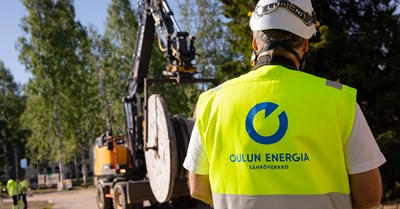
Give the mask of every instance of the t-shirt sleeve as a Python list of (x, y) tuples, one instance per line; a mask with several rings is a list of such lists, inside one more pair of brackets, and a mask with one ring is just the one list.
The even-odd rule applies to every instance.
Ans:
[(345, 157), (347, 168), (349, 174), (354, 174), (361, 173), (377, 168), (387, 161), (381, 152), (371, 131), (365, 118), (363, 113), (358, 104), (357, 103), (355, 118), (352, 132), (348, 141), (345, 147)]
[(186, 157), (183, 166), (184, 168), (193, 173), (201, 175), (208, 175), (209, 173), (209, 163), (204, 146), (202, 142), (200, 134), (196, 124), (195, 124), (192, 132), (190, 140)]

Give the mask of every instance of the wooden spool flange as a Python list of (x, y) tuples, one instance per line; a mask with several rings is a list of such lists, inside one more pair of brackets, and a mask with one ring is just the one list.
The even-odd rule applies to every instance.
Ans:
[(160, 95), (151, 95), (148, 100), (148, 115), (147, 120), (148, 124), (147, 141), (145, 156), (147, 171), (151, 189), (157, 201), (161, 203), (167, 202), (171, 199), (175, 182), (175, 177), (177, 174), (178, 163), (177, 156), (177, 149), (176, 138), (174, 132), (174, 128), (170, 120), (164, 100)]

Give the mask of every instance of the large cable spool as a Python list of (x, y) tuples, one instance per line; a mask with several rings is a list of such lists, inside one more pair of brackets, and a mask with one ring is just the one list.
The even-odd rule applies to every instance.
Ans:
[(155, 94), (150, 96), (147, 103), (148, 111), (147, 121), (148, 125), (146, 149), (145, 156), (147, 171), (151, 189), (158, 202), (162, 203), (167, 202), (174, 196), (183, 196), (188, 195), (188, 190), (186, 184), (185, 171), (182, 165), (187, 152), (187, 149), (194, 121), (177, 116), (172, 117), (168, 115), (167, 107), (163, 99), (160, 95)]
[(189, 142), (191, 134), (194, 124), (194, 120), (187, 119), (183, 117), (177, 116), (175, 116), (170, 118), (174, 128), (177, 144), (177, 159), (178, 163), (177, 174), (176, 178), (180, 180), (182, 179), (186, 180), (185, 170), (182, 165), (186, 156)]

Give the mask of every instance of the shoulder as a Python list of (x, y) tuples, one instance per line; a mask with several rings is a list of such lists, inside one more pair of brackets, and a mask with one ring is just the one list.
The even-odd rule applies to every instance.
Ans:
[(307, 72), (301, 71), (297, 71), (292, 73), (301, 74), (300, 78), (301, 77), (311, 82), (316, 85), (325, 87), (321, 89), (331, 90), (333, 92), (350, 94), (351, 95), (356, 96), (357, 90), (354, 88), (348, 85), (344, 84), (339, 81), (336, 81), (314, 75)]
[(225, 81), (221, 84), (202, 93), (200, 96), (201, 97), (205, 98), (212, 97), (217, 94), (222, 90), (233, 85), (235, 85), (250, 80), (256, 76), (258, 72), (254, 71), (251, 71), (237, 77), (233, 78)]
[(349, 94), (356, 95), (357, 91), (356, 89), (347, 85), (334, 81), (326, 79), (324, 80), (326, 80), (325, 84), (328, 88), (329, 87), (345, 92)]
[(362, 111), (358, 104), (356, 106), (356, 115), (354, 119), (354, 123), (351, 134), (345, 148), (346, 163), (349, 174), (355, 174), (365, 172), (372, 169), (376, 168), (383, 164), (386, 160), (381, 152), (371, 131), (366, 120)]

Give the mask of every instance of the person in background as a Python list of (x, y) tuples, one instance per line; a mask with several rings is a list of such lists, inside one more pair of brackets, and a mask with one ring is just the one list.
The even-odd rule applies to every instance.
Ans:
[(25, 177), (23, 177), (19, 183), (19, 187), (18, 187), (20, 198), (20, 200), (22, 200), (24, 207), (24, 209), (27, 209), (28, 204), (27, 201), (27, 199), (28, 183)]
[(10, 178), (7, 182), (7, 191), (9, 196), (13, 199), (12, 208), (13, 209), (17, 209), (18, 205), (18, 197), (17, 184), (15, 180)]

